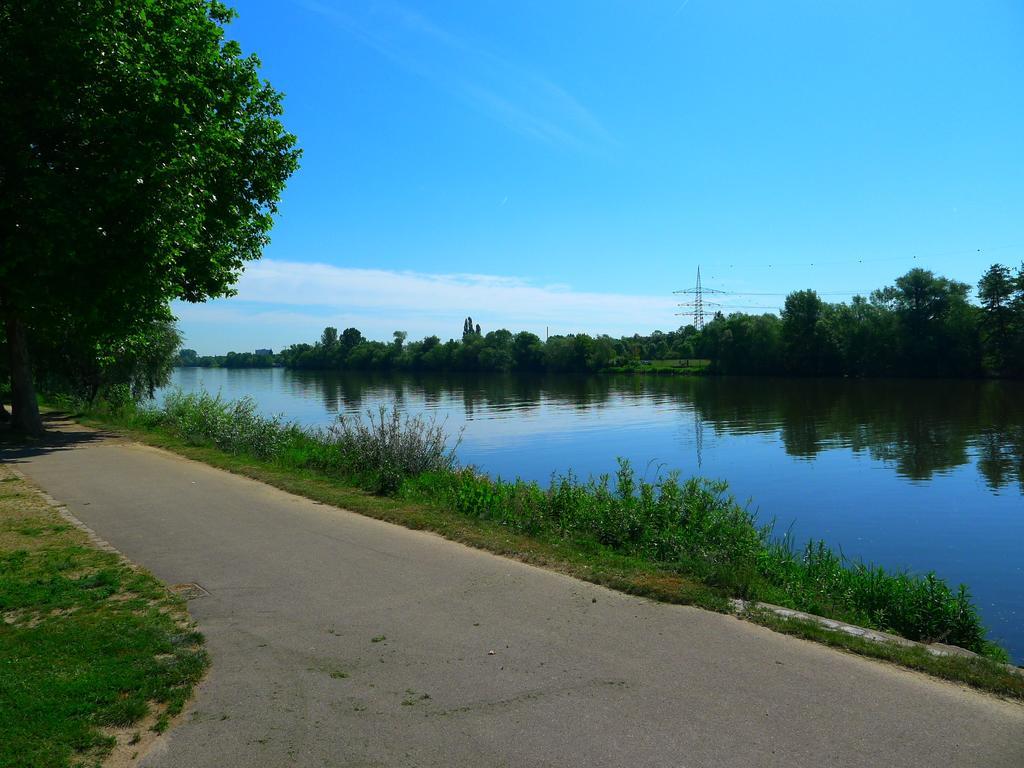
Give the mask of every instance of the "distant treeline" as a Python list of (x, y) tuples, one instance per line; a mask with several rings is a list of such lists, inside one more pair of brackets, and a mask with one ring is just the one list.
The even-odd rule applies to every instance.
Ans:
[(725, 374), (843, 375), (857, 377), (908, 376), (939, 377), (1024, 376), (1024, 266), (1015, 271), (1001, 265), (992, 265), (978, 282), (978, 304), (970, 301), (971, 286), (919, 269), (910, 270), (891, 285), (845, 303), (825, 303), (813, 289), (794, 292), (787, 297), (781, 315), (716, 314), (700, 333), (691, 325), (672, 331), (618, 338), (581, 334), (559, 335), (543, 340), (533, 333), (498, 330), (485, 333), (470, 317), (465, 320), (461, 337), (443, 342), (437, 335), (409, 343), (405, 332), (396, 330), (390, 343), (366, 340), (359, 330), (327, 327), (315, 344), (295, 344), (276, 354), (232, 353), (215, 357), (198, 357), (193, 350), (182, 350), (180, 365), (255, 367), (278, 365), (299, 369), (346, 370), (502, 371), (593, 372), (614, 369), (643, 368), (646, 361), (710, 359), (710, 371)]
[(844, 375), (858, 377), (905, 376), (944, 377), (974, 377), (986, 374), (1014, 377), (1024, 376), (1024, 266), (1014, 272), (1002, 265), (992, 265), (978, 282), (978, 304), (969, 302), (970, 286), (921, 269), (912, 269), (889, 286), (873, 292), (869, 297), (855, 296), (850, 303), (827, 303), (809, 289), (788, 295), (781, 315), (718, 315), (706, 327), (697, 344), (701, 354), (713, 360), (715, 370), (722, 373), (820, 375)]
[(666, 333), (657, 330), (651, 335), (618, 338), (580, 334), (552, 336), (546, 341), (531, 332), (514, 333), (503, 329), (485, 333), (467, 317), (462, 338), (443, 341), (436, 335), (408, 343), (406, 332), (396, 330), (390, 343), (365, 339), (359, 330), (350, 327), (340, 333), (333, 327), (325, 328), (319, 340), (312, 344), (295, 344), (274, 355), (232, 352), (224, 356), (198, 357), (193, 350), (182, 350), (179, 364), (185, 366), (244, 368), (278, 365), (298, 369), (335, 370), (498, 371), (525, 371), (596, 372), (619, 366), (639, 366), (645, 361), (692, 357), (693, 341), (698, 334), (693, 326)]
[(213, 367), (236, 368), (259, 368), (274, 367), (281, 364), (278, 356), (272, 353), (260, 354), (245, 352), (229, 352), (225, 355), (207, 356), (199, 356), (195, 350), (189, 349), (181, 349), (178, 356), (178, 365), (185, 367)]

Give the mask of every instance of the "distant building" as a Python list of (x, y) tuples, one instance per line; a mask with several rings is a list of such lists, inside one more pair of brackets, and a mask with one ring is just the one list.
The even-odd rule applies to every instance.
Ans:
[(260, 356), (271, 356), (274, 354), (272, 349), (261, 348), (255, 350), (255, 355)]

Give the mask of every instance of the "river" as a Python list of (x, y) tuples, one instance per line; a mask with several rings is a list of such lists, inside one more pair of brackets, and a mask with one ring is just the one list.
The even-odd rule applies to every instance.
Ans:
[(791, 528), (797, 539), (822, 538), (851, 558), (918, 573), (932, 570), (953, 584), (968, 583), (993, 638), (1006, 646), (1017, 663), (1024, 663), (1024, 383), (960, 381), (876, 381), (603, 376), (423, 375), (180, 368), (173, 373), (172, 386), (191, 391), (203, 389), (230, 399), (251, 395), (262, 411), (307, 425), (325, 425), (342, 412), (357, 412), (394, 402), (410, 413), (424, 412), (446, 421), (450, 433), (463, 432), (458, 457), (492, 475), (547, 481), (552, 474), (572, 470), (582, 477), (614, 471), (617, 457), (627, 457), (649, 480), (672, 470), (728, 480), (732, 493), (783, 532)]

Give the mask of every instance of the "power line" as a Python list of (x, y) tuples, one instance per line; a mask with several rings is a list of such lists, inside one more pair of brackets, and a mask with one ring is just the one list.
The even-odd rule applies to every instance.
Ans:
[[(783, 293), (749, 292), (735, 291), (721, 291), (722, 295), (733, 296), (786, 297), (795, 291)], [(857, 291), (836, 291), (828, 292), (814, 291), (819, 296), (848, 296), (869, 294), (873, 291)]]
[[(717, 296), (742, 298), (753, 297), (787, 297), (794, 292), (757, 292), (732, 291), (710, 288), (702, 286), (700, 267), (698, 265), (696, 286), (672, 293), (693, 296), (692, 300), (677, 304), (683, 311), (676, 313), (677, 316), (692, 317), (694, 326), (699, 330), (703, 330), (705, 322), (705, 309), (713, 307), (718, 311), (747, 310), (751, 309), (778, 310), (781, 305), (751, 305), (725, 304), (705, 299), (704, 294), (713, 294)], [(1024, 248), (1024, 243), (983, 248), (953, 250), (928, 254), (911, 254), (898, 257), (806, 262), (802, 261), (770, 262), (765, 265), (770, 269), (782, 266), (827, 266), (895, 262), (913, 262), (918, 264), (925, 260), (952, 256), (971, 255)], [(843, 291), (814, 291), (819, 296), (870, 296), (875, 289)], [(731, 270), (735, 266), (728, 263), (727, 268)]]
[[(791, 261), (773, 261), (763, 264), (769, 268), (799, 266), (807, 267), (830, 266), (840, 266), (862, 264), (905, 262), (920, 263), (927, 260), (955, 256), (975, 255), (1017, 249), (1024, 249), (1024, 243), (1017, 243), (983, 248), (963, 249), (926, 253), (910, 254), (892, 257), (872, 258), (859, 258), (837, 260)], [(724, 263), (719, 266), (731, 269), (736, 265), (729, 263)], [(743, 267), (749, 268), (750, 264)]]

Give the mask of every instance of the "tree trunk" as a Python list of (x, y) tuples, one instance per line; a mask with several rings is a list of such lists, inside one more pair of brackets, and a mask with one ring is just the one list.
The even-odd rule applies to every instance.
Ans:
[(7, 342), (9, 357), (12, 398), (12, 428), (33, 435), (42, 435), (43, 429), (35, 392), (24, 326), (15, 309), (5, 304), (4, 308)]

